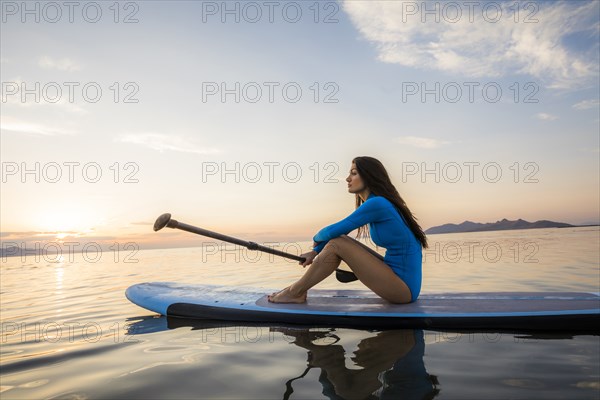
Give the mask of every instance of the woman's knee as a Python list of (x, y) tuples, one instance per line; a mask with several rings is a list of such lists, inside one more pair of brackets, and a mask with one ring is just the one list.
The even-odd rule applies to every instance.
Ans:
[(346, 235), (342, 235), (332, 239), (327, 243), (326, 247), (329, 246), (335, 248), (339, 248), (342, 246), (352, 242), (354, 240), (353, 239)]
[(353, 240), (346, 235), (343, 235), (332, 239), (327, 243), (323, 249), (323, 251), (327, 250), (327, 254), (331, 254), (331, 253), (335, 254), (339, 256), (342, 252), (344, 248), (348, 245), (348, 240)]

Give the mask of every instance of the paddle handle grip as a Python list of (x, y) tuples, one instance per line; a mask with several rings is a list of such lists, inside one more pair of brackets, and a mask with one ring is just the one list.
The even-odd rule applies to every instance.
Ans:
[(246, 241), (236, 238), (201, 228), (190, 225), (170, 219), (166, 226), (170, 228), (183, 230), (189, 232), (235, 244), (245, 247), (251, 250), (256, 250), (302, 262), (306, 260), (305, 258), (264, 246), (258, 244), (250, 241)]

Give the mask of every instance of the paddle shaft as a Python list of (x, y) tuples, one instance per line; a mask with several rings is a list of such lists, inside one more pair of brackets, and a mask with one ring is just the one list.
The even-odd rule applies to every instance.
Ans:
[(247, 248), (250, 250), (256, 250), (303, 262), (306, 260), (305, 258), (264, 246), (258, 244), (250, 241), (246, 241), (233, 237), (190, 225), (171, 219), (167, 225), (167, 227), (178, 229), (208, 237), (239, 245)]
[[(154, 231), (160, 230), (166, 226), (174, 229), (178, 229), (208, 237), (243, 246), (251, 250), (257, 250), (302, 262), (306, 262), (306, 258), (298, 256), (261, 245), (254, 242), (246, 241), (194, 226), (177, 221), (171, 218), (171, 214), (167, 213), (160, 216), (156, 221), (154, 225)], [(341, 270), (338, 268), (336, 271), (336, 279), (343, 283), (353, 282), (359, 279), (356, 276), (353, 272)]]

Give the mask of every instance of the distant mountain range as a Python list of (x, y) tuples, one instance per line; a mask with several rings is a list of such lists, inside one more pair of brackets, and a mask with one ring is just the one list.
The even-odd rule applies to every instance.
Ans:
[(479, 223), (468, 221), (458, 224), (446, 224), (429, 228), (424, 232), (427, 234), (435, 234), (450, 233), (467, 232), (490, 231), (524, 229), (549, 228), (553, 228), (576, 227), (576, 225), (545, 220), (541, 220), (534, 222), (530, 222), (520, 219), (513, 221), (502, 219), (503, 220), (492, 223)]

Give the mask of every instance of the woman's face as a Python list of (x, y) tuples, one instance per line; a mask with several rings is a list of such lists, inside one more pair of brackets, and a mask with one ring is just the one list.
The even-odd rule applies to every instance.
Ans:
[(348, 191), (351, 193), (358, 193), (364, 190), (365, 186), (360, 176), (357, 171), (355, 163), (352, 163), (351, 169), (349, 174), (346, 180), (348, 184)]

